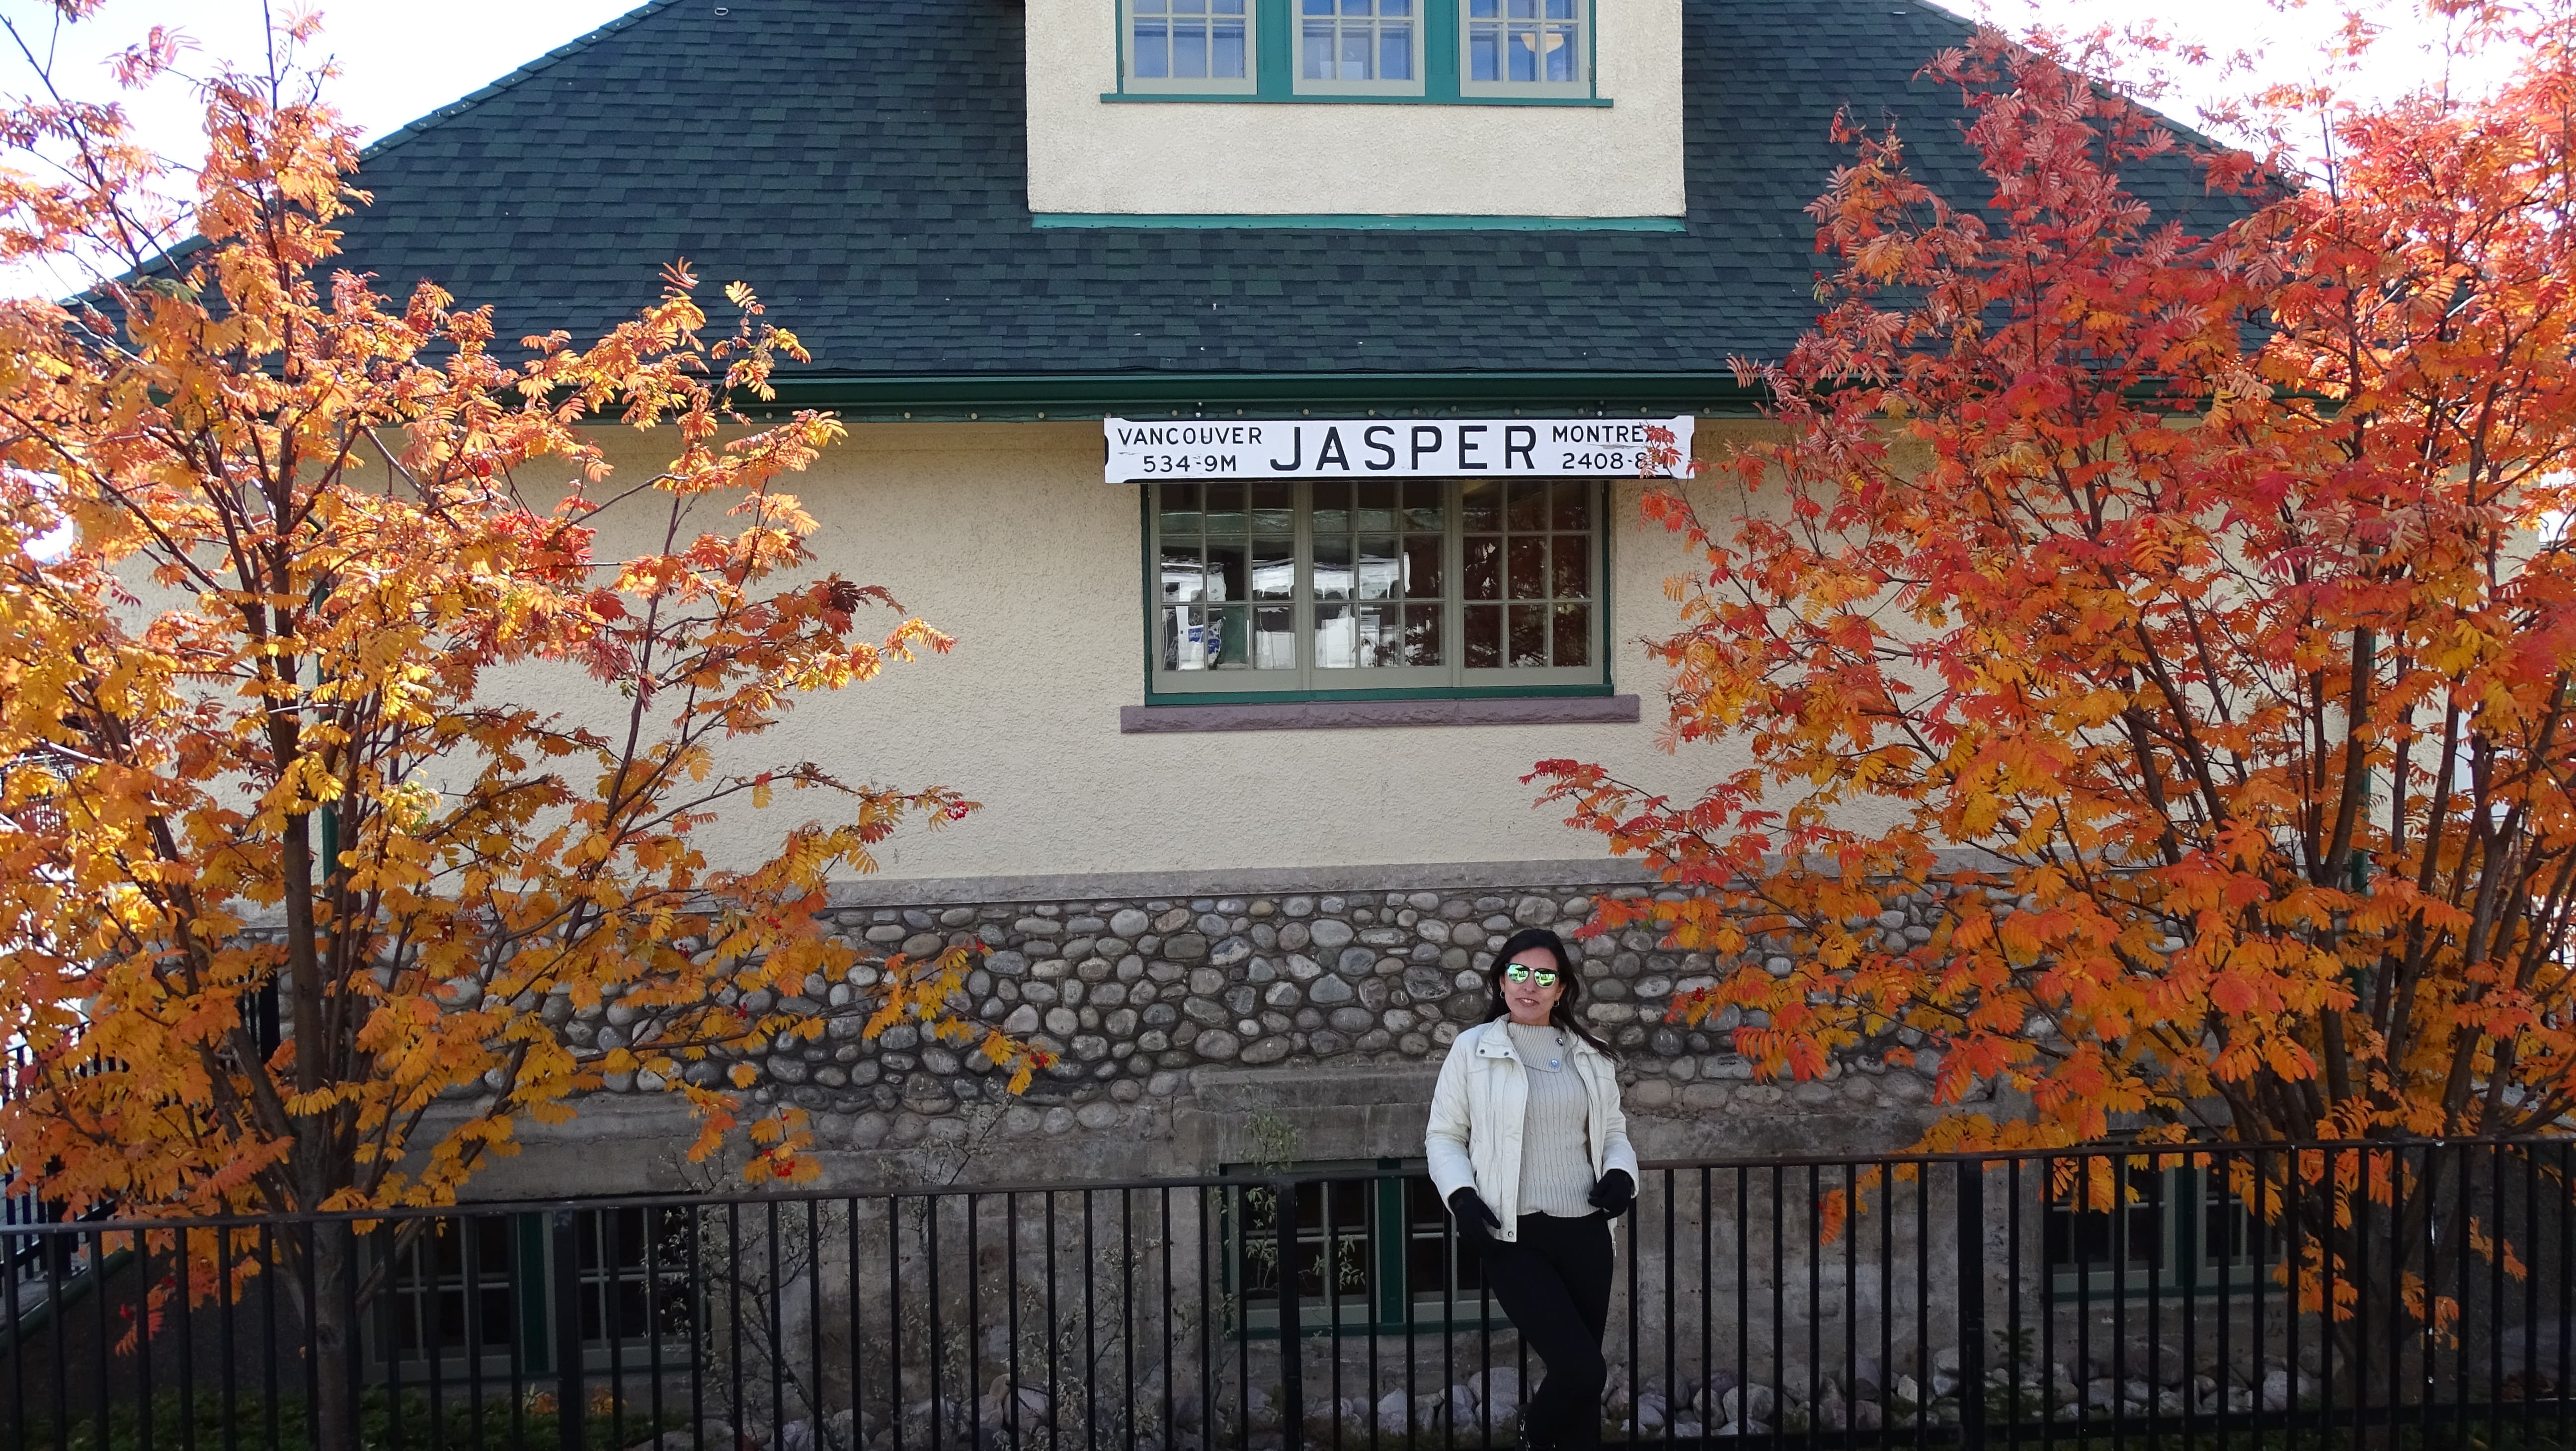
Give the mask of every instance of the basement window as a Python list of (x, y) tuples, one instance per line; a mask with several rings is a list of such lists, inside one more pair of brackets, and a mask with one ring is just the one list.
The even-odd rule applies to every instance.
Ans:
[[(2073, 1301), (2228, 1293), (2266, 1283), (2281, 1252), (2280, 1238), (2229, 1185), (2224, 1167), (2160, 1164), (2160, 1156), (2142, 1155), (2120, 1158), (2088, 1158), (2069, 1162), (2066, 1182), (2049, 1186), (2043, 1226), (2044, 1256), (2053, 1297)], [(2107, 1207), (2099, 1207), (2105, 1187), (2115, 1197)], [(2115, 1185), (2087, 1185), (2086, 1176)]]
[(1293, 1172), (1348, 1169), (1349, 1176), (1303, 1182), (1296, 1186), (1296, 1236), (1283, 1255), (1279, 1191), (1260, 1183), (1219, 1190), (1228, 1295), (1237, 1308), (1236, 1333), (1259, 1338), (1277, 1337), (1282, 1321), (1282, 1275), (1294, 1276), (1301, 1333), (1370, 1332), (1381, 1334), (1505, 1323), (1485, 1287), (1479, 1255), (1451, 1231), (1449, 1214), (1419, 1162), (1383, 1158), (1373, 1163), (1295, 1164)]

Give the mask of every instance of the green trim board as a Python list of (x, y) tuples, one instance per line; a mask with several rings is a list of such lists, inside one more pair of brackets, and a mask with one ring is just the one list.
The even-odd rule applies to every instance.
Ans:
[[(1127, 0), (1106, 0), (1116, 27), (1117, 89), (1102, 96), (1103, 101), (1347, 104), (1516, 105), (1544, 104), (1606, 106), (1613, 103), (1598, 93), (1598, 0), (1583, 0), (1583, 76), (1578, 83), (1556, 83), (1553, 94), (1532, 82), (1536, 94), (1522, 96), (1466, 91), (1469, 83), (1491, 87), (1510, 83), (1467, 82), (1462, 41), (1467, 23), (1459, 0), (1421, 0), (1415, 22), (1422, 28), (1418, 48), (1422, 63), (1418, 93), (1398, 94), (1301, 90), (1296, 63), (1297, 0), (1250, 0), (1251, 87), (1227, 78), (1203, 93), (1172, 90), (1170, 81), (1129, 75), (1133, 34)], [(1156, 86), (1152, 89), (1131, 89), (1131, 84)]]
[(1420, 96), (1309, 93), (1278, 95), (1257, 93), (1105, 92), (1098, 97), (1104, 103), (1299, 104), (1342, 105), (1419, 105), (1430, 104), (1501, 107), (1612, 108), (1616, 102), (1606, 97), (1531, 96), (1527, 97), (1471, 95), (1436, 101)]
[(1575, 217), (1457, 215), (1307, 214), (1198, 214), (1032, 213), (1032, 224), (1039, 228), (1063, 228), (1183, 230), (1270, 229), (1374, 231), (1685, 232), (1688, 226), (1684, 218), (1659, 216)]
[(798, 373), (775, 377), (773, 399), (742, 401), (754, 416), (777, 416), (799, 409), (821, 409), (875, 421), (1095, 421), (1105, 417), (1217, 417), (1308, 413), (1397, 417), (1439, 416), (1472, 410), (1525, 411), (1544, 416), (1760, 417), (1767, 391), (1744, 383), (1732, 371), (1663, 373), (1542, 371), (1414, 372), (1261, 372), (1183, 372), (921, 375)]

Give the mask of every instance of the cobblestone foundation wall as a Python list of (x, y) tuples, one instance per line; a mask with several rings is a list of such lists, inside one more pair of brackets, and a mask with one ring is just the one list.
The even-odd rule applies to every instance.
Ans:
[[(787, 1100), (816, 1113), (828, 1143), (843, 1148), (901, 1147), (999, 1130), (1005, 1137), (1125, 1130), (1156, 1136), (1195, 1077), (1269, 1068), (1430, 1069), (1463, 1028), (1491, 1015), (1484, 977), (1494, 946), (1523, 926), (1554, 927), (1583, 959), (1586, 1018), (1619, 1054), (1631, 1115), (1858, 1114), (1926, 1104), (1935, 1054), (1898, 1068), (1884, 1061), (1902, 1035), (1862, 1047), (1818, 1082), (1756, 1085), (1748, 1062), (1725, 1047), (1732, 1016), (1698, 1030), (1665, 1020), (1673, 997), (1710, 984), (1721, 965), (1701, 955), (1660, 951), (1646, 932), (1585, 941), (1573, 937), (1601, 894), (1642, 895), (1644, 887), (1533, 886), (1527, 888), (1068, 900), (1051, 902), (835, 909), (836, 930), (876, 950), (923, 955), (962, 945), (980, 954), (962, 1008), (1062, 1055), (1060, 1063), (1017, 1100), (1007, 1097), (992, 1066), (899, 1026), (868, 1042), (855, 1020), (837, 1021), (824, 1039), (755, 1057), (758, 1101)], [(1879, 927), (1896, 939), (1929, 935), (1924, 921), (1891, 911)], [(713, 1061), (696, 1069), (712, 1082), (733, 1065)]]

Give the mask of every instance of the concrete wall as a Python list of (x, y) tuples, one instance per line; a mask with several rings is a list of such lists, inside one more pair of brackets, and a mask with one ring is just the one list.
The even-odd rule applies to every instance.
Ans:
[(1119, 46), (1115, 0), (1028, 0), (1027, 51), (1030, 208), (1036, 213), (1506, 215), (1562, 218), (1683, 215), (1681, 24), (1679, 0), (1605, 0), (1598, 6), (1597, 91), (1610, 107), (1102, 102), (1117, 87)]

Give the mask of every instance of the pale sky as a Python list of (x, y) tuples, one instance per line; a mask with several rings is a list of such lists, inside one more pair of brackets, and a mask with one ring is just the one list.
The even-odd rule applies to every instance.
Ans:
[[(417, 117), (634, 8), (625, 0), (331, 0), (319, 5), (324, 27), (323, 49), (341, 66), (338, 104), (371, 138)], [(1949, 7), (2017, 28), (2035, 18), (2060, 23), (2156, 16), (2183, 34), (2224, 49), (2267, 40), (2280, 62), (2311, 54), (2341, 7), (2316, 2), (2278, 12), (2268, 0), (1945, 0)], [(60, 75), (100, 97), (112, 90), (99, 58), (157, 25), (171, 26), (194, 38), (200, 56), (253, 60), (263, 40), (260, 0), (107, 0), (98, 15), (66, 31)], [(182, 150), (197, 121), (184, 93), (174, 88), (130, 103), (151, 134)], [(2428, 62), (2402, 36), (2383, 47), (2374, 75), (2394, 85), (2422, 78)], [(0, 0), (0, 13), (40, 34), (45, 30), (42, 0)], [(24, 65), (0, 56), (0, 92), (22, 89)], [(2390, 4), (2392, 15), (2412, 6)]]
[[(335, 59), (341, 75), (333, 94), (342, 111), (371, 139), (446, 104), (631, 9), (630, 0), (329, 0), (319, 6), (324, 29), (319, 50)], [(261, 0), (106, 0), (96, 15), (73, 27), (55, 28), (44, 0), (0, 0), (0, 12), (37, 45), (57, 44), (55, 79), (69, 94), (100, 100), (117, 95), (103, 59), (162, 24), (186, 34), (196, 47), (181, 69), (202, 74), (219, 57), (250, 64), (259, 58), (265, 32)], [(2066, 26), (2158, 16), (2179, 34), (2225, 50), (2265, 44), (2275, 72), (2307, 76), (2341, 5), (2283, 0), (1943, 0), (1950, 8), (2017, 29), (2039, 20)], [(191, 161), (200, 153), (198, 109), (184, 85), (165, 84), (154, 91), (123, 97), (147, 140), (166, 154)], [(2394, 91), (2422, 83), (2432, 73), (2418, 36), (2400, 34), (2378, 49), (2364, 91)], [(0, 48), (0, 97), (25, 94), (31, 77), (24, 61)], [(33, 291), (59, 291), (86, 279), (33, 280)], [(2412, 14), (2412, 4), (2390, 0), (2390, 14)], [(15, 291), (22, 279), (0, 275), (0, 290)], [(2186, 105), (2169, 103), (2179, 119), (2193, 120)], [(280, 11), (315, 0), (277, 0)]]

